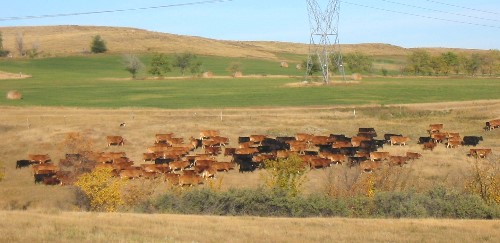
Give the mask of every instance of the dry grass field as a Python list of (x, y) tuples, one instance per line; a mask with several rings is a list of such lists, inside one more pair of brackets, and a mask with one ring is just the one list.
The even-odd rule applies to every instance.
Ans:
[[(237, 137), (255, 134), (265, 134), (271, 136), (293, 135), (299, 132), (318, 134), (343, 133), (349, 136), (354, 136), (359, 127), (374, 127), (379, 134), (390, 133), (402, 133), (413, 138), (408, 146), (385, 146), (383, 150), (395, 154), (403, 154), (407, 151), (421, 152), (424, 157), (404, 166), (410, 168), (407, 178), (417, 190), (424, 190), (433, 185), (440, 184), (454, 188), (462, 188), (464, 176), (474, 160), (466, 156), (468, 148), (447, 149), (443, 144), (433, 151), (423, 151), (416, 141), (419, 136), (426, 136), (426, 129), (430, 123), (443, 123), (447, 131), (459, 132), (464, 135), (478, 135), (484, 138), (479, 147), (493, 148), (493, 159), (498, 161), (500, 150), (500, 130), (486, 132), (482, 130), (485, 121), (498, 117), (500, 113), (500, 100), (405, 105), (390, 107), (371, 106), (361, 107), (307, 107), (228, 109), (171, 110), (151, 109), (96, 109), (45, 107), (0, 107), (0, 160), (5, 168), (5, 178), (0, 184), (0, 213), (2, 220), (0, 227), (0, 239), (11, 242), (43, 241), (54, 240), (68, 242), (107, 242), (111, 241), (152, 242), (253, 242), (257, 241), (290, 242), (304, 241), (325, 242), (339, 241), (358, 242), (385, 242), (392, 241), (415, 242), (498, 242), (500, 238), (500, 221), (450, 220), (393, 220), (320, 218), (300, 219), (274, 218), (117, 214), (79, 213), (75, 205), (74, 188), (67, 186), (47, 186), (34, 184), (30, 168), (16, 169), (15, 162), (19, 159), (26, 159), (29, 153), (48, 153), (56, 163), (66, 152), (62, 142), (68, 132), (82, 132), (94, 141), (94, 149), (100, 151), (123, 151), (133, 160), (140, 165), (142, 153), (154, 142), (155, 133), (171, 132), (186, 139), (192, 136), (197, 137), (200, 130), (215, 129), (231, 139), (231, 146), (236, 145)], [(262, 185), (262, 170), (242, 174), (235, 170), (219, 175), (222, 190), (234, 187), (257, 187)], [(303, 189), (305, 193), (324, 192), (333, 174), (348, 170), (345, 166), (335, 166), (330, 168), (310, 171)], [(125, 146), (107, 148), (105, 140), (105, 135), (122, 135), (126, 140)], [(123, 122), (127, 123), (125, 127), (118, 126)], [(221, 156), (219, 160), (230, 160)]]
[[(155, 133), (171, 132), (187, 140), (190, 136), (199, 137), (200, 130), (215, 129), (232, 140), (229, 146), (236, 147), (238, 136), (248, 136), (254, 134), (264, 134), (270, 136), (292, 136), (297, 133), (302, 132), (320, 135), (338, 134), (355, 135), (359, 127), (374, 127), (381, 136), (385, 133), (400, 133), (412, 138), (408, 146), (386, 146), (382, 149), (394, 155), (402, 155), (409, 151), (422, 152), (423, 158), (408, 164), (411, 179), (416, 189), (424, 190), (434, 184), (462, 188), (464, 176), (474, 160), (466, 156), (469, 148), (463, 147), (448, 149), (442, 144), (433, 151), (424, 151), (416, 142), (419, 136), (427, 136), (426, 129), (430, 123), (443, 123), (447, 131), (468, 135), (484, 136), (479, 146), (493, 149), (492, 159), (498, 159), (500, 151), (500, 130), (486, 132), (482, 130), (485, 121), (498, 117), (500, 113), (500, 100), (459, 102), (432, 104), (403, 105), (394, 107), (319, 107), (301, 108), (297, 107), (266, 109), (251, 108), (243, 109), (168, 110), (154, 109), (100, 109), (29, 107), (0, 107), (2, 118), (0, 125), (0, 160), (6, 168), (6, 175), (0, 186), (0, 208), (7, 209), (25, 208), (32, 209), (55, 208), (69, 210), (73, 209), (74, 198), (70, 187), (52, 187), (34, 184), (30, 169), (15, 169), (16, 160), (27, 159), (28, 154), (49, 154), (56, 164), (68, 152), (63, 144), (65, 136), (71, 132), (80, 132), (93, 140), (94, 151), (122, 151), (137, 164), (142, 164), (142, 153), (146, 152), (147, 147), (153, 145)], [(227, 173), (221, 173), (222, 189), (234, 187), (255, 187), (262, 185), (261, 174), (266, 170), (259, 170), (253, 173), (240, 173), (234, 170)], [(332, 174), (346, 169), (344, 165), (323, 170), (313, 170), (309, 172), (303, 189), (304, 193), (321, 192), (328, 186), (328, 181)], [(105, 135), (121, 135), (127, 140), (124, 147), (106, 147)], [(229, 157), (219, 156), (220, 161), (230, 161)], [(118, 126), (123, 122), (127, 123), (125, 127)]]
[(421, 220), (407, 219), (390, 220), (382, 219), (309, 218), (305, 219), (287, 218), (226, 217), (210, 216), (174, 215), (109, 214), (48, 211), (44, 212), (0, 211), (0, 240), (6, 242), (45, 242), (49, 241), (64, 242), (496, 242), (500, 241), (500, 222), (496, 221), (476, 220), (447, 220), (425, 219)]

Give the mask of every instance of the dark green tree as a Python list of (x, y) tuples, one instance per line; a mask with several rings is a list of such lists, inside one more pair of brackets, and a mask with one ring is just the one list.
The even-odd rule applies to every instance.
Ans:
[(100, 35), (95, 35), (97, 36), (94, 36), (92, 41), (91, 44), (91, 52), (94, 53), (103, 53), (107, 51), (107, 47), (105, 42), (101, 37)]
[[(313, 75), (313, 74), (321, 71), (322, 70), (319, 61), (318, 57), (316, 55), (312, 55), (314, 56), (311, 56), (311, 62), (309, 63), (308, 60), (303, 61), (303, 62), (302, 66), (305, 67), (308, 72), (308, 75)], [(309, 68), (308, 66), (309, 65)]]
[(430, 54), (426, 51), (425, 50), (417, 49), (410, 54), (408, 58), (408, 62), (406, 70), (415, 74), (416, 75), (427, 75), (431, 73), (431, 58)]
[(176, 53), (175, 58), (173, 64), (173, 66), (179, 68), (181, 72), (182, 76), (184, 76), (185, 72), (188, 68), (190, 69), (198, 65), (201, 66), (201, 62), (196, 62), (197, 56), (191, 53), (183, 53), (185, 54), (177, 55)]
[(157, 53), (153, 55), (150, 69), (147, 71), (151, 74), (157, 76), (164, 76), (166, 73), (171, 71), (171, 65), (166, 55), (161, 53)]
[(451, 71), (455, 71), (460, 69), (459, 63), (459, 59), (458, 55), (452, 52), (441, 53), (441, 58), (443, 61), (445, 65), (443, 71), (446, 75), (450, 73)]

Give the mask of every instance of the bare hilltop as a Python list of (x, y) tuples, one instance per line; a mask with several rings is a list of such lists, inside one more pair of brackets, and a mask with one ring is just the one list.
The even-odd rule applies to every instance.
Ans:
[[(219, 40), (193, 36), (187, 36), (156, 32), (141, 29), (121, 27), (64, 25), (60, 26), (32, 26), (10, 27), (0, 27), (2, 34), (4, 48), (11, 51), (15, 57), (16, 37), (22, 36), (26, 48), (31, 48), (35, 46), (42, 52), (45, 57), (55, 56), (78, 55), (89, 51), (90, 43), (94, 36), (99, 35), (105, 40), (110, 53), (146, 53), (150, 52), (177, 53), (189, 52), (201, 55), (208, 55), (230, 57), (243, 57), (275, 60), (280, 58), (276, 54), (291, 54), (306, 55), (309, 50), (309, 44), (267, 41), (241, 41)], [(412, 49), (387, 44), (375, 43), (366, 43), (362, 44), (341, 44), (342, 52), (348, 53), (357, 51), (372, 56), (406, 56)], [(479, 52), (483, 50), (440, 48), (425, 48), (428, 52), (437, 53), (449, 51), (460, 52)]]

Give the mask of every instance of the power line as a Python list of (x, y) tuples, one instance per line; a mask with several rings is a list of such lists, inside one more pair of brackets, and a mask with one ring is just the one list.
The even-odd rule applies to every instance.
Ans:
[(44, 15), (28, 16), (24, 16), (10, 17), (0, 18), (0, 21), (23, 20), (29, 19), (52, 18), (62, 17), (75, 16), (85, 15), (100, 14), (120, 12), (136, 11), (165, 8), (178, 7), (184, 6), (199, 5), (217, 3), (230, 2), (234, 0), (209, 0), (205, 1), (192, 2), (175, 4), (145, 7), (133, 8), (124, 9), (104, 10), (100, 11), (82, 12), (70, 13), (50, 14)]
[(402, 3), (386, 0), (379, 0), (382, 1), (399, 5), (411, 7), (419, 9), (425, 10), (442, 13), (459, 16), (464, 17), (473, 18), (482, 20), (486, 20), (491, 21), (500, 22), (500, 20), (480, 17), (468, 15), (463, 14), (455, 13), (439, 10), (427, 8), (413, 5)]
[(491, 28), (500, 29), (500, 26), (481, 24), (463, 21), (453, 20), (428, 16), (410, 13), (406, 12), (391, 10), (376, 7), (364, 5), (362, 4), (354, 3), (343, 0), (342, 1), (342, 2), (348, 4), (362, 7), (374, 9), (389, 12), (418, 17), (430, 19), (456, 23), (472, 25)]
[(438, 1), (428, 0), (424, 0), (426, 1), (443, 5), (459, 8), (475, 11), (479, 12), (492, 14), (499, 15), (500, 15), (500, 13), (496, 12), (488, 11), (466, 7), (456, 5), (445, 3), (443, 3)]

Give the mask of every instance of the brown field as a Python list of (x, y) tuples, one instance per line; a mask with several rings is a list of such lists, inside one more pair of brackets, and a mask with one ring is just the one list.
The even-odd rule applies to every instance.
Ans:
[[(273, 241), (282, 242), (309, 241), (401, 241), (410, 242), (423, 241), (448, 242), (452, 241), (475, 242), (498, 242), (500, 221), (444, 220), (378, 220), (344, 219), (284, 219), (245, 217), (215, 217), (193, 216), (77, 213), (73, 187), (34, 185), (30, 168), (15, 169), (15, 161), (34, 153), (48, 153), (56, 164), (66, 152), (62, 142), (68, 132), (79, 132), (85, 134), (94, 141), (94, 149), (100, 151), (123, 151), (138, 164), (142, 164), (141, 157), (147, 147), (153, 144), (155, 133), (174, 132), (176, 136), (187, 139), (191, 136), (198, 137), (201, 130), (214, 129), (231, 139), (230, 146), (236, 146), (238, 136), (261, 134), (272, 136), (292, 135), (301, 132), (323, 135), (342, 133), (353, 137), (359, 127), (374, 127), (381, 136), (385, 133), (401, 133), (412, 138), (408, 146), (385, 146), (383, 150), (399, 156), (410, 150), (422, 153), (423, 158), (404, 166), (408, 168), (408, 178), (416, 190), (423, 190), (437, 184), (462, 189), (464, 177), (474, 159), (467, 157), (468, 147), (448, 149), (442, 144), (433, 151), (423, 151), (416, 141), (418, 137), (427, 135), (426, 129), (430, 123), (443, 123), (446, 131), (459, 132), (464, 135), (476, 135), (485, 137), (479, 146), (493, 149), (493, 160), (499, 161), (500, 147), (500, 129), (488, 132), (482, 131), (485, 121), (498, 117), (500, 113), (500, 100), (403, 105), (392, 107), (369, 106), (359, 107), (293, 107), (270, 109), (249, 108), (245, 109), (164, 110), (160, 109), (103, 109), (28, 107), (0, 107), (0, 160), (5, 168), (5, 178), (0, 184), (0, 210), (27, 210), (26, 212), (12, 211), (0, 211), (3, 220), (0, 229), (0, 238), (10, 241), (43, 241), (53, 239), (64, 241), (219, 241)], [(262, 185), (262, 175), (265, 170), (242, 174), (234, 170), (227, 173), (223, 172), (218, 175), (222, 190), (234, 187), (256, 187)], [(303, 189), (303, 193), (324, 192), (332, 176), (348, 169), (343, 164), (325, 169), (311, 170)], [(106, 147), (105, 135), (121, 135), (127, 140), (124, 147)], [(226, 161), (230, 159), (220, 155), (219, 160)], [(168, 189), (160, 185), (159, 191)], [(126, 127), (118, 126), (126, 121)], [(24, 234), (33, 230), (38, 233)]]
[[(12, 55), (17, 56), (15, 45), (17, 35), (22, 32), (25, 45), (29, 47), (33, 45), (38, 45), (42, 56), (60, 56), (80, 54), (89, 51), (93, 35), (99, 35), (106, 41), (109, 53), (142, 53), (151, 52), (174, 53), (190, 52), (201, 55), (211, 55), (229, 57), (240, 57), (259, 58), (275, 60), (284, 58), (278, 56), (285, 53), (306, 55), (309, 51), (307, 44), (279, 42), (247, 41), (232, 41), (218, 40), (192, 36), (184, 36), (150, 31), (139, 29), (119, 27), (91, 26), (84, 26), (72, 25), (70, 26), (43, 26), (9, 27), (0, 27), (2, 33), (4, 49), (11, 50)], [(342, 44), (342, 52), (349, 53), (357, 51), (372, 56), (381, 56), (404, 57), (412, 50), (392, 45), (376, 43), (367, 43), (365, 44)], [(474, 50), (443, 48), (424, 48), (434, 54), (448, 51), (468, 53), (480, 51)]]
[(113, 214), (48, 211), (44, 212), (0, 211), (0, 240), (7, 242), (45, 242), (49, 241), (64, 242), (500, 242), (500, 221), (472, 220), (401, 219), (394, 220), (380, 219), (309, 218), (305, 219), (289, 218), (227, 217), (212, 216), (125, 214), (119, 213)]

